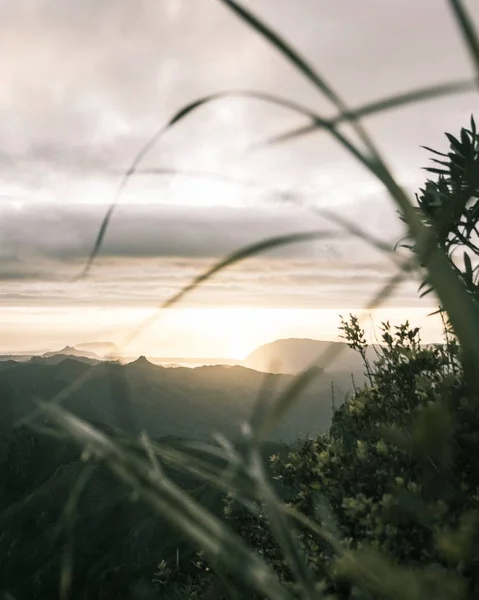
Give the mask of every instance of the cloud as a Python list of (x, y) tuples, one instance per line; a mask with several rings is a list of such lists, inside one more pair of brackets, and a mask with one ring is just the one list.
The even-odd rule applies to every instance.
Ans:
[[(106, 235), (100, 257), (199, 257), (220, 258), (242, 247), (271, 237), (304, 231), (324, 231), (327, 236), (324, 241), (291, 245), (271, 252), (273, 256), (289, 257), (306, 256), (346, 256), (359, 248), (364, 261), (370, 254), (367, 245), (355, 239), (347, 241), (341, 229), (319, 216), (307, 210), (293, 207), (265, 206), (257, 208), (219, 207), (212, 209), (148, 204), (121, 205), (117, 208)], [(0, 258), (33, 264), (39, 258), (62, 261), (87, 260), (106, 210), (101, 205), (49, 204), (26, 204), (19, 206), (5, 202), (0, 209)], [(393, 242), (403, 227), (391, 218), (391, 206), (385, 203), (368, 202), (368, 206), (377, 208), (379, 214), (371, 217), (369, 228), (375, 219), (383, 220), (383, 240)], [(344, 215), (353, 221), (357, 206)], [(389, 240), (384, 236), (389, 232)]]
[[(202, 96), (229, 89), (257, 89), (291, 98), (328, 115), (334, 112), (330, 104), (270, 46), (215, 0), (106, 1), (19, 0), (0, 3), (0, 114), (0, 196), (0, 302), (4, 307), (17, 305), (152, 306), (174, 292), (212, 262), (239, 247), (273, 235), (333, 226), (304, 209), (286, 209), (271, 189), (283, 188), (306, 193), (311, 204), (332, 208), (388, 242), (396, 242), (403, 231), (380, 185), (325, 133), (299, 139), (290, 144), (244, 154), (244, 146), (304, 122), (303, 118), (257, 101), (232, 99), (204, 107), (167, 133), (141, 166), (146, 167), (176, 167), (265, 182), (263, 189), (144, 175), (132, 179), (114, 216), (90, 279), (76, 284), (67, 283), (85, 264), (106, 207), (113, 197), (122, 172), (150, 136), (182, 106)], [(259, 0), (249, 5), (298, 48), (353, 107), (390, 94), (472, 75), (472, 69), (446, 4), (435, 0), (383, 2), (376, 0), (301, 3), (283, 0)], [(235, 267), (192, 295), (192, 303), (209, 306), (217, 303), (274, 306), (339, 306), (364, 303), (391, 272), (387, 259), (362, 241), (345, 239), (291, 246)], [(420, 145), (445, 148), (444, 130), (458, 131), (475, 107), (475, 96), (466, 94), (366, 119), (365, 123), (400, 181), (412, 191), (423, 181), (427, 158)], [(394, 301), (400, 305), (417, 304), (416, 282), (400, 290)], [(468, 8), (479, 21), (479, 4), (469, 1)]]
[[(144, 142), (182, 106), (199, 97), (229, 89), (253, 88), (279, 94), (330, 115), (332, 106), (260, 37), (217, 1), (164, 0), (155, 3), (132, 0), (66, 3), (61, 0), (1, 2), (0, 35), (0, 69), (2, 73), (0, 141), (3, 182), (20, 182), (34, 195), (41, 189), (57, 193), (55, 182), (59, 175), (68, 179), (71, 188), (79, 185), (79, 175), (95, 178), (111, 170), (125, 168)], [(436, 0), (405, 0), (388, 4), (367, 0), (352, 6), (350, 1), (294, 3), (283, 0), (258, 0), (252, 8), (302, 51), (352, 106), (424, 84), (473, 75), (454, 22), (445, 4), (438, 6)], [(231, 168), (232, 150), (251, 139), (259, 139), (305, 120), (283, 109), (276, 109), (260, 102), (228, 100), (204, 108), (169, 133), (149, 158), (151, 164), (197, 165), (213, 154), (217, 170)], [(475, 105), (471, 94), (411, 108), (367, 121), (376, 138), (402, 176), (409, 177), (423, 159), (419, 145), (442, 143), (442, 129), (459, 127)], [(252, 173), (258, 168), (272, 180), (302, 181), (316, 177), (319, 168), (337, 175), (334, 182), (338, 188), (344, 181), (344, 167), (352, 174), (352, 164), (326, 135), (308, 138), (264, 155), (238, 159), (242, 167)], [(470, 1), (469, 10), (479, 20), (479, 7)]]
[[(4, 306), (12, 305), (61, 306), (67, 305), (151, 307), (167, 299), (222, 257), (244, 246), (274, 236), (300, 231), (323, 230), (344, 235), (339, 228), (305, 209), (272, 205), (259, 208), (219, 207), (215, 209), (136, 204), (119, 206), (110, 225), (101, 252), (89, 278), (76, 283), (70, 282), (81, 270), (89, 254), (104, 213), (103, 206), (70, 204), (26, 204), (19, 206), (5, 201), (0, 209), (0, 303)], [(230, 268), (196, 291), (187, 302), (195, 306), (230, 305), (308, 307), (336, 307), (348, 305), (353, 297), (358, 304), (366, 304), (373, 292), (391, 275), (391, 263), (388, 257), (361, 240), (344, 236), (311, 243), (294, 244), (251, 258)], [(365, 206), (351, 205), (342, 215), (357, 223), (357, 215), (369, 210), (369, 231), (382, 224), (382, 241), (394, 243), (398, 238), (402, 228), (391, 206), (382, 199), (367, 199)], [(394, 301), (415, 305), (417, 289), (410, 286)]]

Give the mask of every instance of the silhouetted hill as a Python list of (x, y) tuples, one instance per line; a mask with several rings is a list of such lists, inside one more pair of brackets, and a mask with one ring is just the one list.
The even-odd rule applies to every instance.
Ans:
[[(254, 403), (260, 393), (269, 402), (294, 379), (289, 375), (269, 375), (241, 366), (206, 366), (193, 369), (182, 367), (171, 369), (154, 365), (143, 356), (126, 365), (104, 361), (90, 366), (85, 358), (58, 354), (24, 363), (4, 362), (0, 375), (0, 554), (0, 594), (7, 591), (17, 599), (58, 597), (58, 583), (66, 537), (64, 513), (66, 504), (77, 484), (87, 472), (89, 481), (79, 497), (75, 512), (73, 547), (72, 600), (90, 598), (118, 599), (135, 583), (146, 577), (149, 582), (159, 560), (164, 558), (173, 562), (178, 549), (183, 571), (188, 571), (195, 552), (165, 521), (150, 513), (143, 503), (132, 503), (130, 491), (121, 485), (98, 464), (85, 464), (80, 458), (81, 450), (67, 440), (48, 436), (23, 426), (12, 429), (11, 425), (34, 408), (36, 399), (48, 400), (76, 380), (87, 377), (86, 382), (62, 403), (64, 407), (108, 432), (121, 436), (124, 444), (131, 444), (125, 437), (146, 430), (152, 439), (171, 446), (182, 444), (185, 439), (206, 439), (219, 430), (232, 439), (238, 435), (240, 424), (249, 418)], [(275, 440), (293, 441), (301, 434), (325, 431), (331, 420), (330, 380), (326, 378), (303, 393), (301, 401), (262, 448), (265, 457), (285, 451), (284, 445)], [(167, 473), (179, 485), (220, 517), (223, 513), (223, 493), (185, 473), (163, 464)], [(48, 363), (60, 358), (58, 365)]]
[(84, 350), (80, 350), (71, 346), (67, 346), (62, 349), (58, 351), (47, 352), (42, 355), (42, 358), (49, 358), (57, 355), (76, 356), (74, 357), (88, 358), (98, 360), (101, 358), (97, 354)]
[(100, 359), (95, 359), (87, 357), (79, 356), (74, 356), (67, 354), (60, 353), (56, 353), (49, 356), (35, 356), (31, 358), (29, 362), (44, 364), (55, 365), (59, 364), (67, 360), (72, 360), (73, 357), (77, 362), (82, 362), (89, 365), (95, 365), (101, 363)]
[(0, 361), (0, 371), (14, 367), (15, 367), (22, 364), (14, 360), (8, 359), (9, 360)]
[[(100, 465), (83, 462), (80, 458), (80, 450), (67, 442), (33, 432), (26, 428), (21, 428), (0, 437), (0, 515), (2, 530), (0, 538), (0, 591), (20, 600), (32, 598), (58, 598), (59, 579), (66, 540), (71, 540), (73, 565), (71, 599), (97, 598), (112, 599), (122, 598), (132, 585), (142, 580), (150, 581), (160, 558), (174, 562), (178, 550), (183, 570), (188, 570), (195, 551), (165, 520), (155, 515), (142, 503), (132, 502), (131, 492)], [(223, 509), (222, 493), (189, 475), (166, 466), (166, 473), (193, 497), (221, 517)], [(73, 538), (68, 538), (65, 506), (80, 479), (86, 476), (88, 481), (78, 498), (75, 508)], [(262, 453), (268, 455), (283, 450), (279, 444), (266, 444)], [(162, 438), (161, 443), (169, 445), (170, 441)]]
[[(42, 361), (33, 361), (0, 371), (0, 393), (9, 393), (8, 410), (13, 420), (18, 419), (34, 407), (34, 398), (49, 399), (86, 371), (91, 369), (89, 379), (64, 402), (64, 406), (82, 418), (121, 428), (130, 433), (137, 433), (144, 429), (153, 437), (172, 435), (193, 438), (209, 438), (213, 432), (220, 431), (229, 437), (237, 437), (241, 423), (249, 419), (253, 405), (266, 381), (271, 391), (265, 395), (270, 400), (286, 388), (293, 378), (288, 375), (276, 375), (269, 377), (258, 371), (239, 366), (231, 367), (226, 366), (170, 369), (151, 364), (144, 356), (126, 365), (104, 362), (91, 366), (77, 359), (63, 359), (58, 365), (46, 364)], [(294, 440), (298, 435), (327, 430), (331, 420), (331, 403), (330, 376), (313, 384), (302, 393), (300, 401), (292, 410), (288, 419), (281, 423), (273, 435), (273, 439)], [(343, 399), (345, 391), (337, 389), (336, 401)], [(5, 417), (0, 426), (7, 426)]]
[[(315, 362), (322, 353), (332, 344), (340, 346), (341, 352), (335, 360), (326, 370), (330, 373), (342, 372), (352, 374), (362, 380), (364, 368), (362, 360), (359, 354), (348, 347), (346, 343), (304, 339), (291, 338), (278, 340), (261, 346), (252, 352), (244, 361), (244, 365), (260, 371), (268, 372), (296, 374), (302, 371)], [(374, 346), (369, 346), (367, 356), (374, 360), (375, 355)]]
[[(126, 436), (146, 430), (152, 439), (175, 446), (185, 439), (211, 439), (211, 434), (218, 430), (233, 439), (238, 436), (240, 424), (249, 418), (254, 403), (261, 391), (264, 399), (271, 402), (294, 378), (288, 375), (269, 375), (240, 366), (206, 366), (193, 369), (182, 367), (171, 369), (154, 365), (143, 356), (126, 365), (104, 361), (90, 366), (85, 358), (57, 354), (24, 363), (4, 362), (0, 375), (0, 516), (2, 528), (0, 539), (0, 592), (8, 591), (17, 599), (58, 597), (58, 581), (65, 541), (64, 533), (57, 536), (67, 500), (86, 469), (89, 475), (87, 487), (81, 494), (75, 513), (73, 588), (71, 598), (118, 598), (133, 582), (152, 575), (160, 558), (174, 560), (178, 548), (184, 570), (194, 555), (189, 545), (163, 520), (151, 515), (142, 503), (132, 504), (129, 490), (119, 484), (99, 465), (86, 465), (80, 459), (81, 450), (70, 443), (32, 431), (24, 426), (12, 430), (11, 425), (36, 407), (36, 399), (48, 400), (76, 380), (87, 377), (86, 382), (63, 402), (64, 408), (108, 431), (122, 430)], [(265, 456), (282, 451), (284, 447), (276, 440), (293, 441), (298, 435), (326, 430), (331, 420), (330, 382), (328, 378), (303, 392), (301, 401), (263, 447)], [(223, 514), (222, 493), (192, 477), (166, 466), (166, 471), (180, 485), (219, 516)], [(59, 358), (59, 364), (48, 364)]]

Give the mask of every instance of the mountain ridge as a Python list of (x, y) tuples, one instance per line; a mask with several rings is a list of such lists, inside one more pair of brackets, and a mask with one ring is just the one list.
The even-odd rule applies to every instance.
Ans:
[[(316, 340), (308, 338), (283, 338), (260, 346), (251, 352), (243, 362), (245, 366), (264, 372), (272, 372), (286, 374), (296, 374), (315, 364), (324, 352), (332, 345), (338, 347), (339, 353), (336, 360), (326, 367), (328, 373), (348, 372), (356, 377), (364, 377), (364, 368), (363, 361), (359, 353), (349, 347), (345, 342)], [(366, 354), (368, 359), (372, 360), (376, 357), (375, 350), (379, 346), (375, 344), (368, 346)]]
[(84, 350), (80, 350), (75, 347), (66, 345), (62, 350), (54, 351), (50, 351), (45, 353), (40, 356), (43, 358), (49, 358), (53, 356), (59, 355), (74, 356), (84, 358), (89, 358), (97, 360), (101, 357), (93, 352), (89, 352)]
[[(270, 376), (245, 366), (206, 366), (193, 369), (182, 367), (174, 369), (151, 364), (144, 356), (126, 365), (104, 361), (91, 365), (78, 358), (66, 357), (58, 364), (50, 364), (39, 361), (15, 364), (0, 371), (0, 390), (6, 397), (2, 404), (5, 415), (3, 426), (8, 428), (8, 422), (14, 422), (36, 407), (35, 399), (49, 400), (91, 368), (90, 377), (66, 398), (63, 406), (81, 418), (102, 423), (107, 426), (119, 427), (128, 433), (136, 435), (143, 429), (154, 438), (169, 435), (207, 439), (217, 430), (232, 438), (238, 437), (241, 424), (249, 419), (260, 391), (266, 391), (270, 397), (277, 397), (295, 378), (290, 375), (277, 374)], [(331, 421), (331, 375), (318, 380), (302, 392), (296, 405), (291, 409), (289, 418), (280, 423), (271, 440), (294, 440), (299, 436), (318, 431), (326, 431)], [(347, 395), (342, 380), (333, 377), (337, 389), (336, 398)]]

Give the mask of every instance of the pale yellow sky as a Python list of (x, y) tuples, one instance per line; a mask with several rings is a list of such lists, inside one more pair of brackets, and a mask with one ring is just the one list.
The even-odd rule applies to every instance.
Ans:
[[(70, 284), (86, 260), (103, 215), (114, 194), (122, 172), (148, 138), (182, 106), (202, 96), (233, 89), (248, 89), (280, 95), (327, 116), (334, 114), (331, 105), (275, 51), (237, 19), (219, 0), (81, 0), (18, 0), (0, 3), (0, 168), (0, 337), (2, 350), (37, 350), (102, 339), (119, 342), (130, 326), (221, 256), (267, 236), (331, 226), (303, 205), (336, 210), (387, 242), (395, 243), (403, 232), (394, 209), (378, 183), (324, 133), (247, 154), (246, 146), (305, 123), (305, 118), (251, 99), (229, 99), (206, 106), (169, 132), (141, 164), (144, 172), (130, 181), (107, 233), (102, 251), (88, 280)], [(391, 273), (388, 261), (361, 241), (330, 239), (310, 245), (303, 244), (242, 264), (193, 294), (180, 308), (163, 315), (154, 328), (132, 345), (132, 351), (158, 355), (239, 355), (278, 337), (335, 338), (339, 313), (362, 307)], [(473, 71), (446, 0), (248, 0), (244, 2), (298, 48), (352, 107), (422, 86), (472, 77)], [(477, 92), (468, 92), (366, 118), (364, 122), (401, 183), (411, 194), (423, 183), (428, 156), (420, 145), (446, 149), (445, 131), (458, 132), (477, 107)], [(416, 282), (410, 282), (389, 299), (387, 313), (391, 320), (407, 318), (426, 327), (424, 338), (435, 342), (439, 329), (423, 316), (434, 307), (434, 299), (418, 300)], [(225, 179), (152, 174), (156, 167), (217, 174)], [(303, 207), (285, 205), (285, 192), (299, 195)], [(466, 0), (468, 10), (479, 25), (479, 2)], [(244, 180), (245, 184), (234, 184), (227, 178)]]
[[(277, 339), (295, 337), (328, 340), (338, 340), (339, 312), (335, 309), (315, 309), (219, 307), (172, 309), (163, 312), (155, 323), (128, 345), (122, 344), (127, 334), (141, 322), (152, 314), (152, 310), (133, 308), (92, 308), (78, 307), (73, 310), (44, 308), (40, 309), (16, 308), (3, 310), (0, 319), (0, 326), (8, 340), (10, 336), (13, 341), (7, 348), (4, 344), (0, 351), (21, 351), (28, 349), (38, 352), (94, 340), (103, 341), (113, 341), (126, 356), (145, 354), (155, 357), (220, 357), (236, 359), (244, 358), (257, 347)], [(376, 343), (381, 322), (387, 320), (394, 325), (398, 325), (408, 318), (412, 324), (423, 323), (422, 338), (425, 343), (441, 341), (441, 322), (437, 316), (428, 317), (429, 308), (387, 308), (365, 314), (364, 326), (371, 343)], [(355, 314), (362, 314), (359, 307), (340, 309), (345, 318), (350, 310)]]

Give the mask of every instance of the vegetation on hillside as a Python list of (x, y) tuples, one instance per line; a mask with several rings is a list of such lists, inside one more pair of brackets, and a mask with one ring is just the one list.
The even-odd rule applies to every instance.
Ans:
[[(10, 368), (0, 369), (0, 390), (9, 390), (2, 403), (3, 418), (0, 424), (1, 432), (34, 410), (36, 400), (49, 400), (79, 377), (88, 377), (84, 384), (71, 392), (62, 405), (79, 418), (123, 429), (125, 433), (136, 435), (143, 430), (154, 439), (172, 435), (197, 439), (210, 439), (216, 430), (234, 440), (241, 436), (240, 424), (249, 419), (256, 397), (265, 385), (279, 393), (290, 385), (294, 377), (280, 374), (271, 376), (243, 367), (210, 366), (195, 368), (167, 368), (154, 365), (143, 358), (127, 365), (103, 363), (93, 367), (70, 357), (58, 364), (37, 361), (15, 364)], [(304, 391), (301, 395), (302, 406), (295, 409), (290, 418), (272, 433), (272, 440), (292, 442), (298, 435), (327, 430), (331, 422), (331, 380), (335, 385), (336, 397), (341, 401), (351, 385), (350, 375), (346, 373), (339, 377), (326, 375), (321, 385)]]

